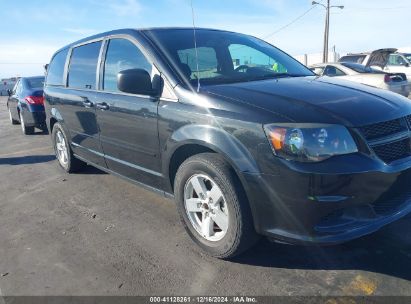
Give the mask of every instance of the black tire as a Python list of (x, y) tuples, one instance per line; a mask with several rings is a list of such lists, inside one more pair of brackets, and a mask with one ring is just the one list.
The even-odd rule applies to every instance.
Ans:
[[(191, 157), (184, 161), (177, 171), (174, 186), (175, 197), (179, 214), (183, 224), (186, 230), (195, 243), (199, 245), (208, 255), (219, 258), (231, 258), (245, 251), (251, 247), (257, 242), (259, 238), (255, 231), (252, 218), (250, 207), (243, 188), (231, 166), (219, 155), (215, 153), (203, 153)], [(205, 238), (194, 228), (189, 219), (186, 210), (184, 199), (184, 192), (185, 186), (189, 179), (196, 174), (206, 175), (211, 178), (220, 189), (224, 197), (228, 210), (228, 225), (227, 232), (221, 240), (215, 241), (210, 241)]]
[[(59, 164), (67, 173), (71, 173), (76, 172), (82, 169), (86, 164), (86, 163), (78, 159), (74, 156), (68, 140), (68, 137), (64, 129), (59, 123), (55, 123), (52, 130), (52, 136), (51, 134), (53, 146), (57, 160)], [(61, 132), (62, 136), (64, 137), (67, 149), (67, 162), (65, 165), (64, 163), (60, 161), (59, 155), (57, 150), (56, 139), (58, 132)]]
[(12, 125), (16, 125), (19, 124), (19, 121), (16, 120), (12, 118), (11, 111), (12, 110), (8, 107), (10, 121)]
[(26, 126), (24, 120), (23, 116), (20, 110), (19, 114), (20, 122), (22, 131), (24, 135), (30, 135), (34, 134), (34, 130), (35, 130), (34, 126)]

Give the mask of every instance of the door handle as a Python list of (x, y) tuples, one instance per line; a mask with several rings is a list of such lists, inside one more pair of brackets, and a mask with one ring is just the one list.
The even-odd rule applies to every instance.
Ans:
[(103, 102), (104, 103), (97, 103), (96, 106), (98, 109), (103, 110), (107, 110), (109, 109), (109, 105), (107, 103)]
[(85, 107), (88, 108), (93, 107), (93, 103), (86, 97), (82, 97), (83, 101), (84, 102), (82, 102)]

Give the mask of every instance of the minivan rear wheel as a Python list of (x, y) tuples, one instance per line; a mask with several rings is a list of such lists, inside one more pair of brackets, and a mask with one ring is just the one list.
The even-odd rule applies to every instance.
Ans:
[(233, 169), (220, 155), (213, 153), (202, 153), (187, 159), (179, 168), (176, 174), (174, 186), (174, 191), (179, 214), (183, 224), (190, 237), (209, 255), (220, 258), (231, 258), (243, 252), (256, 243), (258, 237), (254, 229), (250, 208), (242, 187)]
[(52, 134), (52, 138), (53, 146), (57, 160), (58, 160), (59, 164), (66, 172), (70, 173), (75, 172), (79, 170), (85, 166), (85, 163), (74, 156), (69, 143), (67, 135), (62, 127), (59, 123), (55, 123), (53, 127)]

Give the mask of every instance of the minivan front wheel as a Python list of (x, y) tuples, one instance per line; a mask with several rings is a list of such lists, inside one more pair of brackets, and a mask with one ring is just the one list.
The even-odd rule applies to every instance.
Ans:
[(60, 166), (68, 173), (74, 172), (80, 170), (85, 164), (84, 162), (78, 159), (74, 156), (68, 141), (68, 138), (62, 127), (59, 123), (55, 123), (53, 127), (52, 134), (53, 147), (55, 152), (55, 154)]
[(209, 255), (220, 258), (231, 258), (250, 248), (258, 239), (254, 228), (250, 209), (244, 192), (233, 169), (220, 155), (213, 153), (202, 153), (189, 158), (180, 166), (176, 174), (174, 186), (174, 191), (178, 209), (180, 216), (186, 230), (192, 239)]

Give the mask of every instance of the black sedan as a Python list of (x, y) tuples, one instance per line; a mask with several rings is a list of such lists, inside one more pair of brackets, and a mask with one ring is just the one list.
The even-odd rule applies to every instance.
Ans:
[(7, 103), (11, 124), (16, 124), (20, 123), (24, 134), (30, 134), (34, 133), (35, 127), (46, 131), (45, 124), (45, 116), (43, 92), (44, 76), (37, 76), (35, 77), (23, 77), (19, 79), (13, 89), (9, 91), (9, 97)]

